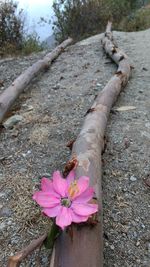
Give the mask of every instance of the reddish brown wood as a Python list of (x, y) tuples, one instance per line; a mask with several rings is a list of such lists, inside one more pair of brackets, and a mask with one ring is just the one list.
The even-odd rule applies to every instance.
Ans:
[(51, 52), (47, 54), (44, 58), (40, 60), (35, 63), (25, 71), (17, 78), (13, 81), (11, 85), (0, 95), (0, 123), (2, 122), (5, 116), (18, 97), (29, 84), (34, 77), (41, 71), (48, 68), (55, 59), (63, 52), (65, 48), (73, 42), (74, 41), (70, 38), (69, 38), (63, 42), (58, 46)]
[(10, 256), (8, 262), (7, 267), (19, 267), (22, 260), (26, 258), (29, 255), (36, 249), (42, 245), (47, 236), (47, 234), (45, 234), (43, 235), (37, 239), (33, 240), (28, 246), (24, 248), (19, 252), (15, 255), (14, 256)]
[(130, 65), (127, 57), (124, 52), (117, 48), (113, 42), (113, 38), (111, 30), (111, 24), (109, 21), (108, 23), (105, 34), (102, 40), (102, 44), (106, 52), (115, 62), (118, 66), (118, 70), (101, 92), (99, 94), (91, 108), (92, 112), (88, 112), (82, 129), (77, 139), (73, 145), (72, 157), (76, 158), (79, 164), (76, 169), (77, 178), (83, 175), (89, 176), (91, 184), (95, 189), (100, 209), (99, 216), (99, 223), (95, 226), (91, 227), (86, 225), (82, 227), (78, 226), (73, 226), (73, 237), (67, 232), (63, 232), (57, 240), (53, 252), (51, 260), (50, 267), (103, 267), (103, 234), (102, 211), (102, 197), (101, 180), (102, 174), (101, 155), (104, 145), (104, 135), (110, 110), (117, 98), (122, 88), (127, 84), (130, 74)]

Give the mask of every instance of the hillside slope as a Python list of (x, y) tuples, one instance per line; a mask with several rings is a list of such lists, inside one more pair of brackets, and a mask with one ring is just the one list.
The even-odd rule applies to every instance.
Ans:
[[(0, 243), (0, 259), (4, 267), (8, 256), (22, 247), (48, 227), (48, 219), (40, 217), (40, 212), (32, 200), (32, 193), (38, 186), (41, 175), (50, 176), (55, 169), (62, 170), (65, 163), (69, 157), (70, 153), (65, 145), (70, 139), (74, 139), (79, 132), (86, 112), (93, 102), (96, 95), (104, 86), (116, 70), (116, 66), (105, 56), (100, 43), (102, 34), (87, 39), (68, 48), (56, 61), (48, 71), (35, 79), (30, 86), (28, 91), (22, 95), (9, 115), (18, 114), (22, 116), (22, 121), (11, 129), (1, 129), (0, 138), (0, 171), (1, 191), (0, 195), (1, 201)], [(120, 48), (124, 50), (130, 58), (134, 68), (130, 81), (125, 89), (121, 94), (111, 114), (106, 132), (107, 146), (103, 160), (103, 184), (105, 251), (105, 267), (150, 267), (150, 211), (149, 188), (143, 180), (150, 177), (150, 83), (150, 42), (150, 30), (140, 32), (132, 33), (114, 32), (114, 36)], [(0, 80), (4, 80), (3, 90), (25, 69), (39, 58), (42, 54), (38, 54), (29, 57), (12, 59), (1, 62), (0, 71)], [(121, 106), (135, 106), (134, 110), (118, 112), (114, 109)], [(44, 251), (41, 260), (43, 267), (48, 266), (47, 255)], [(37, 266), (35, 260), (31, 257), (30, 266)], [(29, 266), (25, 262), (22, 266)]]

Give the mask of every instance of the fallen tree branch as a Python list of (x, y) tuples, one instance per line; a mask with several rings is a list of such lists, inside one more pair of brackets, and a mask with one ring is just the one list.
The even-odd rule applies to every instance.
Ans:
[[(72, 158), (77, 160), (78, 164), (76, 171), (77, 178), (83, 175), (89, 176), (90, 178), (91, 185), (95, 187), (96, 193), (96, 197), (100, 206), (99, 221), (94, 227), (86, 226), (86, 225), (82, 227), (78, 226), (72, 226), (72, 235), (70, 236), (68, 232), (63, 232), (57, 240), (53, 252), (51, 260), (50, 267), (103, 267), (103, 237), (102, 214), (102, 198), (101, 179), (102, 173), (101, 156), (104, 145), (104, 134), (106, 127), (109, 113), (121, 90), (127, 83), (130, 75), (130, 66), (126, 54), (116, 47), (113, 41), (113, 36), (111, 30), (111, 24), (109, 21), (108, 23), (105, 34), (102, 40), (102, 45), (106, 52), (114, 61), (118, 66), (117, 72), (110, 80), (101, 92), (100, 92), (90, 110), (87, 112), (85, 121), (81, 131), (77, 139), (73, 145)], [(70, 165), (70, 161), (69, 160), (68, 169)]]
[(7, 267), (18, 267), (23, 259), (24, 259), (29, 255), (36, 249), (40, 247), (43, 243), (47, 236), (47, 234), (45, 234), (43, 235), (37, 239), (33, 240), (30, 244), (15, 255), (14, 256), (10, 256), (8, 262)]
[(5, 116), (17, 98), (23, 91), (28, 85), (35, 76), (36, 75), (42, 70), (47, 69), (54, 60), (63, 52), (65, 48), (73, 42), (74, 41), (70, 38), (69, 38), (63, 42), (58, 46), (51, 52), (46, 55), (43, 59), (39, 60), (30, 67), (25, 71), (17, 78), (13, 81), (11, 85), (0, 95), (0, 123), (2, 122)]
[[(63, 232), (57, 240), (52, 253), (50, 267), (93, 267), (103, 267), (103, 237), (102, 214), (102, 201), (101, 178), (101, 155), (105, 144), (104, 139), (104, 134), (110, 109), (116, 100), (122, 88), (127, 84), (130, 74), (130, 66), (126, 54), (114, 45), (113, 40), (113, 36), (111, 30), (111, 23), (109, 22), (107, 26), (105, 35), (102, 40), (102, 44), (106, 52), (115, 62), (118, 66), (118, 70), (101, 92), (100, 92), (91, 108), (87, 112), (85, 121), (81, 131), (77, 139), (74, 143), (72, 142), (73, 147), (71, 160), (68, 163), (65, 168), (65, 172), (69, 171), (78, 163), (76, 171), (77, 178), (83, 175), (89, 176), (90, 178), (91, 185), (95, 187), (96, 195), (100, 208), (100, 212), (98, 222), (94, 226), (90, 225), (78, 226), (73, 225), (71, 235), (67, 232)], [(7, 267), (18, 267), (21, 261), (26, 258), (29, 254), (43, 243), (47, 236), (46, 234), (40, 238), (34, 241), (20, 252), (9, 258), (9, 262)]]

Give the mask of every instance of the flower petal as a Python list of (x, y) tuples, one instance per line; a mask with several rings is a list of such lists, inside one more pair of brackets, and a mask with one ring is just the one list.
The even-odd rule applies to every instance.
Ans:
[(71, 183), (72, 181), (73, 183), (75, 176), (75, 171), (73, 170), (71, 171), (70, 172), (67, 177), (66, 179), (68, 184), (68, 187)]
[(42, 177), (41, 182), (41, 190), (44, 191), (51, 191), (51, 190), (53, 187), (52, 180), (48, 179), (49, 178)]
[(42, 191), (48, 192), (52, 193), (50, 194), (52, 195), (59, 198), (60, 196), (54, 189), (52, 180), (51, 180), (47, 178), (43, 177), (41, 180), (41, 187)]
[(61, 209), (61, 205), (56, 205), (55, 207), (51, 208), (45, 208), (43, 209), (43, 213), (49, 217), (55, 217), (60, 213)]
[(98, 205), (96, 204), (90, 204), (86, 203), (82, 204), (76, 203), (73, 202), (71, 206), (72, 210), (78, 215), (85, 216), (90, 216), (92, 214), (96, 213), (98, 210)]
[(60, 199), (55, 197), (56, 196), (53, 196), (50, 192), (46, 192), (40, 191), (39, 192), (35, 192), (33, 196), (33, 198), (40, 206), (49, 208), (52, 207), (53, 207), (60, 203)]
[(83, 222), (87, 221), (89, 216), (83, 216), (77, 215), (71, 208), (70, 210), (71, 212), (72, 222), (77, 223)]
[(54, 189), (56, 192), (57, 193), (63, 197), (67, 196), (66, 195), (67, 183), (66, 179), (62, 178), (60, 173), (59, 171), (55, 171), (53, 174), (53, 185)]
[(80, 204), (85, 203), (86, 203), (92, 199), (94, 194), (94, 189), (91, 187), (89, 188), (78, 196), (74, 198), (73, 202), (76, 203), (82, 203)]
[(63, 229), (67, 226), (71, 224), (72, 220), (70, 209), (71, 208), (67, 208), (62, 206), (61, 209), (61, 210), (57, 217), (56, 218), (56, 224), (62, 228)]
[(89, 177), (85, 176), (81, 176), (77, 181), (77, 185), (79, 189), (79, 191), (78, 195), (80, 195), (82, 193), (88, 188), (89, 184)]

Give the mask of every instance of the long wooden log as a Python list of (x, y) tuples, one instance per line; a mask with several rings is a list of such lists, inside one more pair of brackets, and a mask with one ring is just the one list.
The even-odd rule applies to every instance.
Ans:
[(0, 95), (0, 123), (2, 122), (6, 114), (9, 110), (17, 98), (23, 91), (28, 85), (35, 76), (42, 70), (47, 69), (54, 60), (59, 56), (61, 52), (63, 52), (65, 48), (73, 42), (74, 41), (70, 38), (69, 38), (63, 42), (58, 46), (51, 52), (46, 55), (43, 59), (39, 60), (26, 70), (17, 78), (13, 81), (11, 85)]
[(30, 244), (15, 255), (14, 256), (10, 256), (8, 262), (7, 267), (19, 267), (22, 260), (26, 258), (29, 255), (36, 249), (40, 247), (43, 243), (47, 236), (47, 234), (45, 234), (43, 235), (37, 239), (33, 240)]
[(127, 84), (130, 74), (130, 65), (127, 57), (124, 52), (117, 48), (113, 42), (113, 36), (111, 30), (111, 24), (109, 21), (108, 23), (105, 34), (102, 40), (102, 44), (106, 52), (115, 62), (118, 66), (118, 69), (116, 73), (110, 80), (104, 88), (99, 94), (87, 115), (82, 129), (76, 141), (73, 146), (72, 157), (78, 161), (78, 165), (76, 172), (77, 177), (84, 175), (90, 176), (91, 185), (95, 187), (97, 197), (100, 209), (99, 217), (99, 221), (94, 227), (86, 226), (81, 227), (73, 226), (72, 232), (71, 236), (68, 232), (63, 232), (57, 240), (53, 252), (51, 260), (50, 267), (103, 267), (103, 238), (102, 215), (102, 199), (101, 178), (102, 174), (101, 155), (104, 145), (104, 135), (110, 110), (117, 98), (122, 88)]

